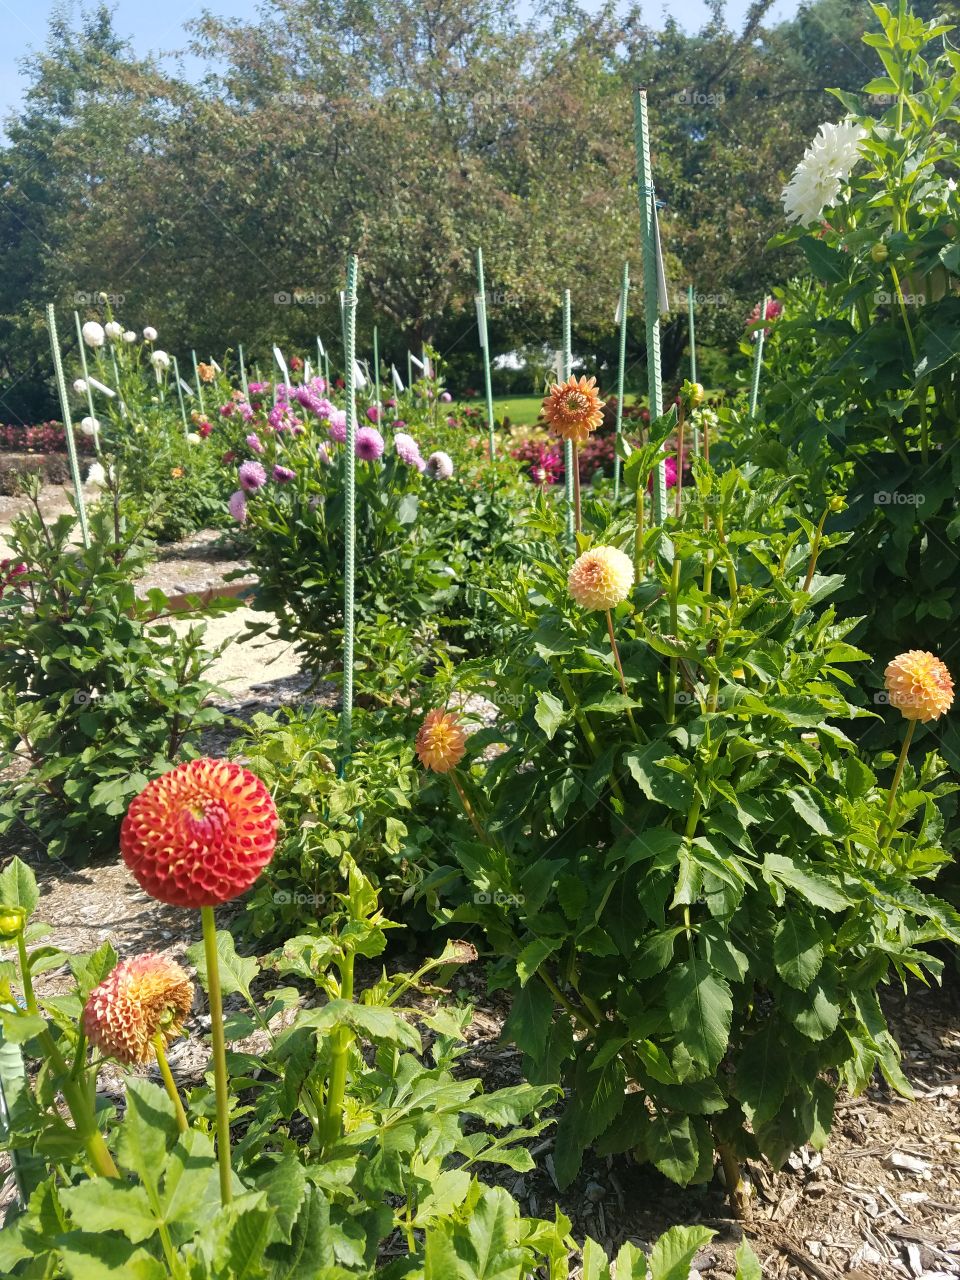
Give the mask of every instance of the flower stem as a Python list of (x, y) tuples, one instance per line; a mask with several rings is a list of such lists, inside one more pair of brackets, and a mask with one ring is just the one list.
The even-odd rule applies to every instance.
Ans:
[(166, 1056), (164, 1037), (159, 1031), (153, 1038), (153, 1044), (159, 1069), (169, 1096), (174, 1107), (178, 1128), (181, 1133), (187, 1132), (188, 1126), (187, 1119), (177, 1087)]
[(886, 853), (892, 838), (893, 830), (892, 816), (897, 792), (906, 763), (909, 748), (917, 724), (917, 720), (909, 720), (908, 726), (901, 749), (893, 780), (889, 792), (884, 820), (881, 824), (880, 834), (883, 838), (882, 843), (878, 856), (878, 867)]
[(481, 826), (473, 806), (469, 800), (455, 769), (450, 769), (449, 775), (457, 792), (463, 808), (481, 842), (489, 843), (486, 833)]
[(808, 593), (814, 575), (819, 554), (821, 548), (824, 525), (829, 509), (825, 508), (818, 524), (811, 550), (811, 554), (805, 579), (802, 590)]
[[(556, 671), (558, 680), (574, 716), (575, 720), (583, 735), (594, 759), (599, 759), (601, 753), (599, 744), (588, 717), (581, 709), (574, 689), (566, 673), (557, 666)], [(611, 776), (609, 780), (610, 789), (613, 795), (623, 803), (624, 798), (622, 791), (616, 779)]]
[(579, 465), (579, 445), (573, 441), (572, 448), (572, 469), (575, 519), (575, 530), (578, 534), (582, 529), (581, 495)]
[(635, 576), (639, 579), (644, 575), (646, 566), (643, 562), (643, 545), (645, 533), (645, 491), (643, 485), (638, 482), (636, 498), (636, 507), (634, 563)]
[(729, 1201), (735, 1218), (742, 1221), (749, 1217), (749, 1197), (746, 1185), (742, 1176), (740, 1163), (733, 1151), (727, 1144), (719, 1143), (717, 1148), (724, 1174)]
[[(94, 1099), (88, 1096), (81, 1083), (72, 1076), (49, 1029), (45, 1029), (39, 1037), (48, 1057), (61, 1077), (60, 1088), (72, 1118), (78, 1135), (82, 1141), (91, 1164), (100, 1176), (118, 1178), (119, 1172), (97, 1124)], [(34, 991), (24, 936), (22, 930), (17, 935), (18, 958), (22, 988), (29, 1016), (42, 1017)]]
[[(618, 646), (616, 641), (612, 614), (611, 609), (606, 609), (606, 616), (608, 632), (612, 651), (619, 677), (621, 692), (625, 698), (629, 697)], [(627, 707), (626, 712), (634, 737), (639, 741), (639, 736), (632, 712), (632, 708)]]
[(229, 1110), (229, 1085), (227, 1073), (222, 1001), (216, 941), (216, 926), (213, 907), (203, 906), (201, 912), (208, 992), (211, 1018), (211, 1032), (216, 1098), (216, 1125), (221, 1201), (224, 1206), (232, 1202), (232, 1183)]
[[(669, 602), (671, 631), (675, 640), (679, 639), (679, 628), (678, 611), (681, 565), (680, 558), (675, 549), (672, 571)], [(666, 723), (674, 723), (676, 715), (676, 691), (678, 672), (678, 657), (674, 655), (669, 658), (669, 666)]]
[[(324, 1146), (337, 1141), (343, 1132), (343, 1118), (349, 1048), (352, 1041), (352, 1033), (348, 1027), (339, 1027), (336, 1032), (331, 1058), (331, 1064), (327, 1098)], [(354, 991), (354, 951), (348, 948), (344, 954), (341, 969), (340, 999), (352, 1002)]]
[(685, 413), (682, 404), (679, 413), (679, 420), (678, 424), (679, 430), (677, 452), (676, 480), (675, 489), (675, 516), (679, 519), (682, 512), (682, 474), (685, 419)]

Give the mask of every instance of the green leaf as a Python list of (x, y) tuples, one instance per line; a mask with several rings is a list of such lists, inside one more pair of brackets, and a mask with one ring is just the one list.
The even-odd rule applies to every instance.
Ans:
[(568, 715), (562, 702), (554, 694), (544, 691), (539, 695), (534, 712), (534, 718), (546, 737), (547, 741), (551, 741)]
[(673, 1227), (658, 1240), (651, 1252), (649, 1262), (652, 1280), (688, 1280), (693, 1260), (697, 1252), (714, 1238), (715, 1232), (703, 1227)]
[(267, 1174), (257, 1177), (257, 1188), (265, 1193), (276, 1222), (276, 1236), (285, 1243), (289, 1243), (293, 1229), (307, 1193), (307, 1183), (303, 1166), (295, 1153), (289, 1151)]
[(768, 1025), (745, 1042), (737, 1060), (733, 1091), (735, 1096), (741, 1103), (748, 1118), (755, 1127), (763, 1125), (775, 1116), (782, 1103), (791, 1079), (790, 1056), (784, 1050), (782, 1039), (775, 1025)]
[(0, 905), (7, 907), (21, 907), (28, 917), (36, 907), (40, 897), (38, 885), (33, 871), (19, 857), (15, 857), (0, 874)]
[(492, 1093), (473, 1098), (461, 1107), (463, 1111), (497, 1127), (519, 1124), (533, 1112), (555, 1100), (557, 1092), (553, 1086), (522, 1084), (496, 1090)]
[(727, 982), (695, 954), (691, 959), (676, 966), (667, 979), (664, 994), (672, 1027), (680, 1037), (693, 1060), (713, 1071), (727, 1050), (733, 1009), (731, 990)]
[(790, 790), (786, 793), (795, 811), (810, 828), (818, 834), (827, 835), (831, 833), (828, 825), (808, 788), (798, 787)]
[(558, 949), (561, 944), (561, 939), (537, 938), (524, 947), (517, 958), (516, 969), (522, 987), (525, 987), (545, 960)]
[(797, 242), (818, 278), (829, 283), (841, 283), (847, 280), (847, 263), (844, 255), (813, 236), (804, 236)]
[(774, 961), (778, 972), (785, 982), (801, 991), (806, 990), (818, 974), (824, 959), (824, 949), (817, 928), (811, 920), (795, 911), (790, 911), (778, 924), (774, 933)]
[(126, 1109), (117, 1148), (117, 1162), (124, 1168), (136, 1173), (150, 1193), (156, 1195), (160, 1174), (166, 1160), (168, 1148), (173, 1145), (177, 1134), (176, 1121), (171, 1100), (163, 1088), (143, 1078), (129, 1078), (126, 1087)]
[(105, 979), (117, 964), (118, 956), (108, 939), (94, 952), (84, 956), (70, 957), (69, 964), (78, 986), (78, 995), (81, 1000), (85, 1000), (92, 990)]
[(644, 1150), (647, 1157), (663, 1175), (681, 1186), (688, 1185), (695, 1177), (701, 1165), (701, 1153), (698, 1130), (690, 1116), (659, 1111), (654, 1117), (644, 1137)]
[(661, 742), (653, 742), (642, 748), (631, 752), (624, 757), (633, 778), (647, 799), (684, 812), (688, 811), (693, 798), (693, 791), (690, 782), (672, 769), (663, 766), (660, 761), (673, 758), (673, 753), (668, 745)]
[(153, 1211), (147, 1193), (143, 1187), (108, 1178), (98, 1177), (61, 1190), (60, 1199), (79, 1228), (94, 1233), (120, 1230), (134, 1245), (150, 1238), (156, 1231), (159, 1224), (157, 1216)]
[[(256, 959), (238, 956), (232, 935), (227, 930), (217, 930), (216, 935), (217, 966), (223, 995), (240, 993), (251, 1003), (250, 985), (260, 970)], [(195, 969), (203, 987), (208, 991), (207, 969), (204, 945), (201, 940), (188, 948), (186, 954)]]
[(522, 1052), (536, 1059), (540, 1056), (549, 1032), (554, 1013), (554, 999), (541, 981), (524, 985), (513, 1001), (510, 1013), (503, 1027), (503, 1038), (516, 1044)]
[(735, 1280), (763, 1280), (761, 1265), (749, 1242), (744, 1238), (739, 1244), (735, 1254), (737, 1268)]
[(807, 866), (798, 865), (798, 861), (780, 854), (768, 854), (764, 861), (764, 874), (766, 879), (774, 879), (798, 893), (812, 905), (828, 911), (840, 911), (851, 905), (850, 900), (840, 889)]
[(121, 1237), (105, 1234), (74, 1232), (60, 1237), (57, 1242), (57, 1253), (69, 1280), (108, 1280), (111, 1276), (121, 1280), (169, 1280), (169, 1273), (164, 1265), (141, 1248), (137, 1248)]

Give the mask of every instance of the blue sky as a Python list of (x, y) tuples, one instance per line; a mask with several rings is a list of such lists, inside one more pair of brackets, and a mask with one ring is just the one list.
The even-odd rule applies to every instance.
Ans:
[[(115, 26), (119, 33), (130, 38), (138, 54), (169, 52), (185, 44), (184, 23), (199, 15), (205, 6), (216, 13), (245, 18), (256, 16), (257, 0), (166, 0), (165, 4), (150, 0), (114, 0)], [(24, 81), (18, 67), (19, 59), (45, 45), (49, 15), (57, 8), (66, 8), (75, 13), (80, 12), (80, 3), (61, 0), (0, 0), (0, 18), (5, 34), (0, 51), (0, 119), (19, 106), (24, 88)], [(703, 0), (678, 0), (666, 5), (658, 1), (644, 5), (646, 19), (652, 26), (668, 11), (689, 30), (697, 30), (708, 13)], [(735, 28), (741, 23), (750, 0), (727, 0), (728, 22)], [(799, 0), (778, 0), (771, 15), (774, 20), (790, 17), (796, 10)], [(528, 11), (533, 7), (529, 0), (519, 0), (522, 11)], [(584, 0), (588, 8), (599, 7), (595, 0)]]

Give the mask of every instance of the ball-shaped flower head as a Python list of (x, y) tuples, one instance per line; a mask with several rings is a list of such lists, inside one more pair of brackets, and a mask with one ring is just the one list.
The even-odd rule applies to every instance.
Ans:
[(238, 479), (242, 489), (248, 492), (254, 492), (262, 487), (266, 481), (266, 472), (262, 464), (255, 460), (248, 460), (241, 464), (238, 470)]
[(78, 378), (72, 383), (73, 391), (78, 395), (82, 395), (86, 394), (88, 387), (86, 380), (82, 378)]
[(394, 450), (400, 461), (409, 466), (416, 466), (421, 456), (418, 442), (410, 435), (403, 431), (397, 431), (393, 438)]
[(146, 326), (143, 331), (143, 337), (148, 342), (154, 342), (158, 336), (157, 330), (151, 326)]
[(90, 993), (83, 1010), (83, 1029), (89, 1041), (105, 1055), (130, 1065), (146, 1063), (154, 1053), (152, 1042), (159, 1033), (167, 1044), (181, 1034), (183, 1022), (192, 1005), (194, 990), (187, 973), (173, 960), (156, 953), (148, 953), (119, 963), (102, 983)]
[(284, 484), (288, 483), (294, 479), (296, 474), (295, 470), (276, 463), (273, 472), (273, 478), (277, 483)]
[(597, 546), (583, 553), (574, 563), (568, 575), (568, 590), (576, 603), (587, 609), (604, 611), (614, 608), (628, 597), (634, 582), (634, 568), (630, 557), (617, 548), (608, 546)]
[(114, 321), (110, 321), (104, 326), (106, 335), (112, 342), (116, 342), (122, 338), (123, 332), (122, 325)]
[(94, 417), (86, 416), (80, 420), (80, 427), (81, 431), (85, 436), (92, 437), (96, 436), (100, 428), (99, 420)]
[(346, 414), (344, 410), (335, 410), (329, 415), (328, 428), (328, 434), (331, 440), (336, 443), (345, 443), (347, 431)]
[(243, 523), (247, 520), (248, 511), (245, 493), (241, 490), (237, 490), (230, 497), (227, 504), (229, 513), (234, 520), (238, 523)]
[(122, 336), (125, 343), (130, 344), (134, 343), (137, 339), (137, 335), (135, 331), (124, 331)]
[(102, 347), (105, 341), (105, 330), (98, 322), (92, 321), (88, 321), (82, 327), (81, 333), (84, 343), (92, 349), (96, 349)]
[(548, 395), (543, 399), (543, 414), (550, 430), (565, 440), (569, 440), (578, 445), (584, 444), (592, 433), (602, 422), (602, 405), (595, 379), (571, 376), (566, 382), (553, 384)]
[(131, 803), (121, 825), (120, 846), (123, 859), (140, 885), (151, 896), (170, 905), (198, 908), (226, 902), (249, 889), (273, 855), (279, 822), (273, 800), (263, 781), (234, 762), (204, 758), (183, 763), (151, 782)]
[(427, 461), (427, 474), (436, 479), (448, 479), (454, 475), (454, 465), (450, 456), (442, 451), (436, 451), (430, 455)]
[(380, 420), (380, 408), (376, 405), (371, 405), (366, 410), (366, 415), (369, 421), (374, 424), (378, 424)]
[(150, 355), (150, 361), (155, 371), (159, 372), (169, 370), (171, 363), (171, 358), (165, 351), (158, 349)]
[(465, 753), (465, 735), (457, 715), (440, 708), (429, 711), (416, 737), (415, 750), (424, 767), (438, 773), (446, 773), (455, 768)]
[(954, 685), (949, 671), (943, 662), (934, 655), (926, 651), (910, 650), (895, 657), (885, 669), (885, 683), (891, 705), (897, 707), (905, 719), (925, 723), (939, 718), (948, 711), (954, 699)]
[(376, 461), (381, 457), (384, 451), (384, 440), (380, 432), (375, 427), (362, 427), (356, 432), (355, 443), (355, 453), (358, 458), (365, 461)]

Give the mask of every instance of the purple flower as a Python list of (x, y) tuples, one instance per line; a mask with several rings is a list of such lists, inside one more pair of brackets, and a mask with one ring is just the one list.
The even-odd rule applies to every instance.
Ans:
[(329, 416), (329, 420), (328, 433), (332, 441), (339, 443), (344, 443), (346, 439), (346, 415), (345, 411), (335, 409)]
[(427, 462), (419, 453), (414, 464), (419, 472), (422, 473), (426, 470)]
[(255, 432), (246, 436), (246, 444), (254, 453), (261, 454), (265, 452), (265, 447)]
[(362, 427), (356, 432), (355, 447), (356, 456), (362, 460), (369, 461), (376, 461), (381, 457), (384, 451), (384, 441), (380, 432), (373, 427)]
[(269, 391), (271, 387), (270, 382), (253, 382), (248, 384), (248, 391), (250, 395), (259, 395)]
[(287, 430), (291, 431), (298, 426), (302, 426), (301, 421), (295, 417), (288, 404), (278, 401), (268, 415), (268, 422), (278, 433)]
[(254, 492), (263, 486), (266, 481), (266, 473), (263, 466), (259, 462), (251, 460), (241, 464), (238, 470), (238, 478), (242, 489), (248, 492)]
[(238, 408), (241, 417), (248, 423), (255, 417), (255, 413), (251, 405), (245, 402), (240, 402)]
[(394, 450), (399, 460), (409, 466), (416, 466), (421, 455), (418, 444), (414, 438), (405, 432), (397, 432), (393, 438)]
[(440, 395), (440, 400), (445, 403), (451, 403), (453, 398), (450, 392), (445, 391)]
[(247, 515), (247, 504), (245, 495), (242, 490), (237, 490), (230, 497), (227, 504), (229, 513), (234, 520), (239, 523), (245, 522)]
[(319, 443), (317, 451), (317, 455), (321, 463), (325, 465), (329, 465), (331, 460), (329, 453), (325, 444)]
[(448, 479), (454, 474), (454, 465), (452, 459), (446, 452), (436, 451), (430, 455), (426, 465), (427, 474), (436, 479)]
[(276, 463), (273, 470), (273, 479), (279, 483), (287, 483), (295, 478), (295, 470)]
[(236, 409), (237, 405), (235, 401), (232, 400), (227, 402), (220, 407), (219, 412), (222, 417), (228, 417), (232, 416)]
[(370, 405), (366, 411), (366, 418), (372, 423), (377, 424), (380, 420), (380, 408), (376, 405)]
[(395, 431), (404, 431), (407, 425), (405, 421), (399, 419), (393, 421), (392, 426)]

